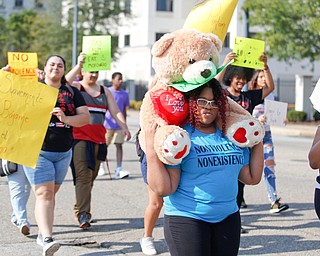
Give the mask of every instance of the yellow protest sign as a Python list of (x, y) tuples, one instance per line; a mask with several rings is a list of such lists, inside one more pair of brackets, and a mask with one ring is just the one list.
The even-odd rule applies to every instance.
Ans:
[(10, 72), (0, 71), (0, 157), (7, 160), (31, 167), (35, 167), (51, 116), (50, 112), (54, 107), (56, 103), (58, 94), (58, 90), (50, 86), (23, 78)]
[(38, 81), (38, 78), (36, 74), (36, 70), (38, 66), (38, 62), (37, 53), (31, 52), (8, 52), (8, 63), (10, 67), (10, 72), (32, 80)]
[(198, 2), (188, 15), (184, 24), (183, 28), (192, 28), (197, 29), (204, 33), (212, 33), (217, 35), (223, 43), (225, 38), (233, 13), (235, 8), (239, 0), (203, 0)]
[(232, 65), (237, 66), (252, 68), (261, 70), (265, 67), (263, 61), (258, 60), (262, 55), (264, 51), (264, 41), (250, 38), (237, 37), (236, 36), (234, 45), (233, 52), (237, 54), (237, 58), (233, 64), (232, 62)]
[(83, 69), (88, 72), (92, 71), (109, 70), (110, 70), (111, 56), (111, 36), (83, 36), (83, 38), (82, 51), (86, 54), (85, 61), (83, 65)]

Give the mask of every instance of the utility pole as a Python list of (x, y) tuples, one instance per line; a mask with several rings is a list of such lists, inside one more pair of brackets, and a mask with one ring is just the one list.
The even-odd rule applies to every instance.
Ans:
[(77, 44), (78, 20), (78, 0), (74, 0), (74, 11), (73, 28), (73, 44), (72, 61), (72, 67), (74, 67), (77, 63)]
[(246, 9), (244, 10), (243, 11), (243, 16), (242, 14), (243, 18), (242, 29), (243, 37), (249, 38), (249, 25), (248, 21), (249, 15), (249, 11), (250, 10)]

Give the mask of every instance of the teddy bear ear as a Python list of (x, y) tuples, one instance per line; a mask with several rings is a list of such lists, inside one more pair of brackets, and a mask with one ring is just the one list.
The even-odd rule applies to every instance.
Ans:
[(160, 56), (170, 47), (174, 40), (174, 36), (172, 33), (168, 33), (164, 35), (161, 38), (155, 42), (152, 48), (151, 52), (153, 56), (158, 57)]
[(218, 36), (212, 33), (208, 33), (210, 34), (207, 34), (212, 42), (213, 42), (217, 49), (219, 53), (221, 52), (222, 48), (222, 43)]

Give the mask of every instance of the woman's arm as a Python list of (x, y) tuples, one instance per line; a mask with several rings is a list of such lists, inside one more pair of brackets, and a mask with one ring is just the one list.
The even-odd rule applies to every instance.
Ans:
[(129, 140), (131, 139), (131, 134), (129, 130), (128, 129), (124, 115), (121, 112), (118, 106), (115, 101), (113, 96), (109, 90), (104, 88), (106, 97), (107, 98), (108, 108), (109, 111), (111, 115), (115, 120), (122, 130), (128, 141)]
[(77, 74), (80, 74), (81, 70), (82, 67), (85, 59), (85, 54), (81, 52), (78, 57), (78, 61), (76, 66), (75, 66), (65, 75), (66, 79), (69, 83), (69, 84), (73, 85), (73, 82), (76, 77)]
[(75, 127), (80, 127), (89, 124), (90, 120), (90, 116), (89, 114), (88, 107), (86, 106), (82, 106), (77, 108), (76, 109), (76, 115), (70, 116), (66, 116), (63, 111), (59, 107), (55, 107), (50, 113), (50, 114), (54, 115), (62, 122), (68, 125)]
[[(237, 54), (233, 52), (229, 52), (226, 56), (221, 66), (228, 64), (231, 60), (236, 60)], [(221, 71), (218, 75), (215, 76), (215, 79), (219, 81), (222, 86), (223, 82), (223, 78), (226, 71), (226, 67), (225, 69)]]
[(319, 169), (320, 167), (320, 127), (318, 127), (318, 128), (315, 135), (312, 146), (310, 150), (308, 155), (309, 163), (310, 167), (313, 169)]
[(171, 194), (175, 192), (178, 186), (180, 180), (181, 170), (174, 168), (167, 169), (163, 163), (159, 159), (154, 148), (154, 138), (156, 130), (158, 125), (154, 123), (148, 124), (145, 130), (146, 151), (147, 167), (148, 168), (147, 175), (148, 184), (155, 193), (160, 196), (165, 196)]
[(250, 185), (255, 185), (259, 183), (261, 179), (264, 163), (264, 158), (262, 142), (259, 143), (251, 148), (250, 160), (250, 164), (245, 166), (240, 170), (239, 179), (239, 180), (245, 184)]
[(267, 86), (263, 87), (262, 98), (263, 99), (269, 95), (270, 93), (274, 91), (274, 83), (272, 75), (267, 63), (267, 57), (265, 53), (264, 52), (260, 59), (264, 62), (264, 70), (263, 70), (266, 81), (266, 85)]

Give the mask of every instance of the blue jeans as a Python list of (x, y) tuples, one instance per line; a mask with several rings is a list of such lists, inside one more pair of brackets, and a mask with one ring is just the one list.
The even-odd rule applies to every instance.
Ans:
[(68, 151), (64, 152), (53, 152), (45, 151), (41, 150), (35, 169), (28, 167), (24, 166), (24, 170), (27, 177), (31, 185), (41, 184), (46, 182), (53, 181), (57, 185), (61, 185), (66, 175), (71, 161), (72, 153), (72, 148)]
[(31, 187), (29, 182), (25, 174), (21, 165), (18, 165), (18, 171), (8, 176), (7, 177), (9, 190), (10, 192), (11, 203), (13, 210), (11, 217), (11, 222), (18, 225), (20, 229), (22, 225), (30, 226), (27, 215), (27, 211), (26, 206), (30, 193)]
[(271, 131), (266, 131), (263, 139), (264, 159), (264, 179), (267, 187), (268, 197), (269, 201), (272, 203), (278, 198), (276, 190), (276, 179), (274, 166), (267, 166), (266, 164), (266, 160), (274, 160), (274, 147), (272, 139)]

